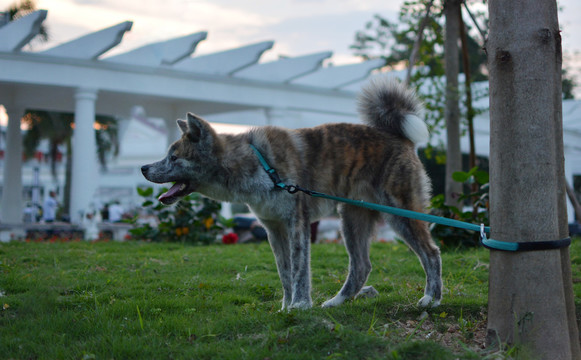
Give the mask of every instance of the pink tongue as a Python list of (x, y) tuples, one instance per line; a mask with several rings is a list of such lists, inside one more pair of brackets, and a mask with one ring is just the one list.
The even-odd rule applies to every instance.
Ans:
[(172, 197), (177, 193), (180, 192), (180, 191), (183, 184), (184, 183), (176, 182), (168, 191), (163, 194), (159, 196), (158, 200), (161, 201), (164, 199)]

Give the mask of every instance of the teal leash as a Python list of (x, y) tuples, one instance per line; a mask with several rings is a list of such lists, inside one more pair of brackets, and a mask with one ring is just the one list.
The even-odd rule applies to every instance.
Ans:
[(549, 250), (559, 249), (570, 246), (572, 240), (568, 237), (563, 239), (547, 241), (519, 242), (508, 242), (495, 240), (486, 238), (486, 234), (482, 231), (480, 233), (482, 245), (489, 249), (512, 252), (528, 251)]
[[(366, 202), (361, 200), (353, 200), (334, 196), (312, 191), (310, 190), (308, 194), (314, 197), (318, 197), (332, 200), (369, 209), (404, 217), (428, 222), (437, 223), (443, 225), (466, 229), (466, 230), (479, 231), (481, 230), (481, 226), (456, 220), (437, 216), (413, 211), (389, 206)], [(490, 227), (484, 227), (484, 232), (490, 232)]]
[(505, 242), (486, 238), (486, 233), (490, 233), (490, 227), (484, 226), (484, 224), (478, 225), (461, 221), (394, 207), (367, 202), (360, 200), (355, 200), (334, 196), (311, 190), (305, 189), (297, 185), (286, 185), (280, 178), (275, 169), (271, 167), (261, 153), (254, 145), (250, 144), (263, 168), (274, 183), (275, 188), (285, 190), (291, 194), (294, 194), (299, 191), (313, 197), (322, 198), (352, 205), (408, 218), (474, 231), (479, 231), (482, 245), (487, 248), (496, 250), (513, 252), (558, 249), (564, 247), (569, 246), (571, 242), (570, 238), (551, 241), (523, 242)]

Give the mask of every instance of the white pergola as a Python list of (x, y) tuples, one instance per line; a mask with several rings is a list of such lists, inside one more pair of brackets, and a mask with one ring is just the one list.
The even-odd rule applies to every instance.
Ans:
[[(4, 224), (19, 224), (22, 219), (22, 138), (19, 121), (26, 109), (74, 112), (75, 118), (71, 207), (72, 221), (78, 222), (91, 203), (98, 187), (118, 180), (105, 180), (98, 173), (93, 125), (96, 113), (127, 118), (135, 105), (143, 106), (148, 116), (164, 119), (169, 130), (163, 143), (172, 142), (179, 134), (174, 120), (191, 111), (217, 121), (249, 125), (279, 125), (293, 128), (311, 126), (327, 122), (357, 122), (355, 93), (372, 70), (383, 66), (382, 59), (342, 66), (322, 66), (323, 61), (331, 57), (332, 52), (323, 52), (268, 62), (259, 62), (261, 55), (275, 44), (271, 40), (207, 55), (193, 56), (198, 43), (206, 39), (208, 33), (200, 32), (148, 45), (113, 56), (104, 55), (120, 43), (125, 33), (131, 29), (132, 22), (124, 22), (40, 52), (27, 52), (22, 50), (38, 32), (47, 15), (47, 10), (40, 10), (0, 28), (0, 103), (5, 106), (10, 120), (7, 128), (2, 197), (0, 201), (0, 221)], [(568, 100), (563, 102), (563, 115), (566, 175), (569, 182), (581, 174), (581, 101)], [(488, 112), (475, 118), (477, 150), (481, 155), (488, 156), (490, 134)], [(489, 100), (485, 97), (479, 107), (487, 109)], [(462, 137), (462, 148), (467, 149), (467, 137)], [(569, 204), (569, 220), (573, 221), (573, 211)], [(435, 136), (432, 143), (443, 140)]]
[(126, 116), (134, 105), (144, 106), (148, 115), (165, 119), (170, 130), (168, 140), (173, 141), (178, 135), (174, 121), (189, 111), (204, 115), (258, 109), (266, 111), (268, 123), (298, 128), (302, 114), (319, 115), (326, 121), (356, 122), (355, 91), (372, 70), (384, 65), (383, 60), (372, 60), (356, 64), (340, 66), (322, 66), (323, 61), (332, 56), (330, 51), (260, 63), (261, 55), (273, 46), (273, 41), (262, 42), (203, 56), (192, 56), (198, 43), (206, 39), (207, 33), (201, 32), (144, 46), (113, 56), (104, 55), (120, 43), (125, 33), (131, 29), (132, 23), (127, 21), (84, 36), (41, 52), (27, 52), (22, 49), (38, 34), (40, 26), (47, 16), (47, 10), (40, 10), (0, 27), (0, 104), (4, 105), (9, 116), (0, 215), (3, 224), (19, 224), (22, 217), (22, 138), (20, 128), (20, 120), (26, 109), (40, 109), (52, 111), (75, 112), (75, 127), (73, 136), (71, 214), (72, 222), (78, 222), (89, 205), (98, 186), (98, 171), (93, 123), (96, 114)]

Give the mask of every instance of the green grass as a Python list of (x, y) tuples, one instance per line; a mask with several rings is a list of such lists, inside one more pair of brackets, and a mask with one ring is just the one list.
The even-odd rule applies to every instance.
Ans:
[[(306, 311), (279, 312), (282, 292), (271, 251), (267, 244), (195, 247), (185, 245), (132, 242), (118, 243), (18, 243), (0, 244), (0, 358), (13, 359), (285, 359), (476, 359), (486, 355), (481, 348), (486, 320), (488, 253), (485, 249), (443, 253), (445, 296), (442, 306), (424, 313), (414, 305), (423, 293), (424, 274), (417, 259), (403, 244), (372, 244), (373, 271), (368, 282), (381, 293), (377, 298), (354, 300), (334, 309), (322, 309), (319, 305), (338, 291), (346, 275), (347, 257), (344, 248), (337, 244), (314, 245), (312, 249), (312, 274), (314, 308)], [(581, 245), (576, 240), (571, 248), (574, 279), (581, 277)], [(581, 296), (581, 284), (575, 283), (577, 299)]]

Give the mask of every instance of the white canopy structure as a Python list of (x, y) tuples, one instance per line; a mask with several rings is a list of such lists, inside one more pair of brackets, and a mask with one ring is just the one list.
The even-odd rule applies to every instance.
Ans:
[[(383, 60), (372, 60), (356, 64), (340, 66), (322, 66), (323, 61), (331, 57), (332, 52), (322, 52), (268, 62), (260, 62), (261, 55), (273, 47), (274, 41), (261, 42), (202, 56), (195, 56), (196, 46), (209, 36), (203, 31), (161, 42), (153, 43), (113, 56), (107, 56), (106, 52), (119, 44), (133, 23), (127, 21), (40, 52), (28, 52), (22, 50), (38, 32), (47, 15), (47, 10), (40, 10), (0, 28), (0, 103), (6, 107), (9, 119), (5, 146), (0, 221), (5, 224), (18, 224), (22, 218), (22, 138), (19, 120), (27, 109), (69, 112), (75, 113), (75, 127), (73, 137), (71, 215), (73, 222), (78, 222), (101, 187), (101, 193), (123, 180), (99, 175), (93, 124), (97, 113), (136, 120), (125, 126), (125, 143), (133, 148), (122, 150), (122, 172), (133, 179), (139, 176), (139, 165), (152, 160), (147, 150), (158, 152), (178, 136), (175, 120), (192, 111), (213, 121), (247, 125), (278, 125), (294, 128), (317, 125), (328, 122), (357, 122), (355, 95), (371, 71), (384, 65)], [(566, 172), (570, 184), (574, 175), (581, 175), (581, 101), (565, 101), (563, 105)], [(489, 114), (483, 113), (475, 120), (477, 151), (482, 155), (489, 156)], [(143, 108), (148, 117), (163, 119), (166, 129), (156, 127), (132, 113), (136, 106)], [(463, 149), (467, 149), (467, 142), (462, 138)]]
[(354, 91), (346, 88), (365, 79), (373, 69), (383, 66), (383, 62), (374, 60), (352, 65), (322, 67), (322, 61), (332, 56), (332, 52), (324, 52), (270, 62), (260, 63), (261, 55), (273, 46), (273, 41), (262, 42), (203, 56), (192, 56), (198, 43), (206, 39), (207, 32), (198, 32), (174, 39), (150, 44), (113, 56), (106, 56), (107, 52), (120, 43), (125, 33), (131, 29), (132, 23), (127, 21), (40, 52), (23, 51), (24, 46), (36, 35), (47, 14), (47, 10), (40, 10), (0, 27), (0, 104), (4, 105), (9, 116), (0, 216), (3, 223), (20, 223), (22, 204), (21, 144), (20, 119), (26, 109), (39, 109), (52, 111), (75, 112), (75, 126), (73, 140), (71, 215), (73, 221), (77, 221), (90, 202), (99, 184), (93, 124), (96, 114), (128, 117), (133, 106), (141, 105), (149, 116), (165, 119), (168, 123), (168, 139), (173, 140), (178, 136), (174, 121), (190, 110), (203, 116), (236, 111), (260, 110), (267, 114), (267, 122), (296, 128), (308, 114), (316, 114), (326, 121), (357, 121)]

